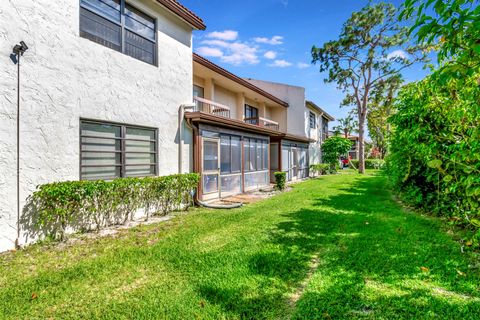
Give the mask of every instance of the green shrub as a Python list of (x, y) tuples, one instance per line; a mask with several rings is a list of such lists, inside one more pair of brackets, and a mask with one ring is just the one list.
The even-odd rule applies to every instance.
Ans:
[(403, 200), (415, 206), (440, 215), (450, 217), (450, 221), (457, 221), (480, 234), (480, 107), (480, 87), (477, 82), (480, 75), (480, 69), (476, 74), (471, 70), (472, 76), (468, 78), (450, 78), (441, 71), (436, 72), (422, 81), (405, 86), (400, 92), (396, 104), (398, 111), (390, 120), (395, 128), (391, 141), (391, 152), (387, 159), (387, 171), (394, 189), (398, 191)]
[(338, 136), (334, 136), (327, 139), (323, 143), (321, 147), (322, 151), (322, 155), (324, 162), (330, 164), (330, 172), (334, 172), (338, 166), (338, 161), (339, 163), (340, 156), (345, 154), (349, 151), (351, 147), (353, 142), (345, 138), (343, 138)]
[(154, 212), (163, 214), (182, 207), (187, 208), (193, 204), (192, 191), (196, 190), (199, 180), (198, 174), (181, 174), (163, 177), (133, 178), (116, 179), (112, 181), (72, 181), (51, 183), (39, 186), (31, 198), (31, 203), (34, 208), (35, 219), (35, 226), (55, 238), (63, 239), (67, 230), (89, 230), (93, 227), (98, 230), (103, 227), (120, 223), (125, 223), (134, 216), (135, 212), (141, 209), (145, 210), (146, 220)]
[[(385, 169), (385, 160), (379, 159), (365, 159), (365, 169)], [(359, 164), (359, 160), (350, 160), (350, 161), (355, 168), (358, 168)]]
[(285, 190), (286, 184), (286, 172), (276, 172), (274, 173), (275, 179), (275, 187), (276, 189), (281, 191)]
[(320, 175), (324, 175), (329, 174), (330, 170), (330, 165), (328, 164), (312, 164), (314, 165), (310, 165), (310, 169), (311, 173), (315, 176)]

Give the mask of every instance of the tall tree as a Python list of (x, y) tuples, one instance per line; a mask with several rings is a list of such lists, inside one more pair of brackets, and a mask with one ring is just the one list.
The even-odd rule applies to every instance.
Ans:
[(391, 115), (393, 115), (395, 109), (394, 102), (395, 97), (403, 82), (401, 75), (395, 77), (391, 77), (381, 81), (379, 83), (372, 92), (372, 98), (370, 99), (369, 110), (367, 117), (367, 125), (370, 137), (372, 139), (374, 146), (379, 152), (382, 159), (384, 158), (387, 152), (388, 141), (392, 132), (390, 124), (388, 120)]
[(358, 126), (358, 122), (354, 113), (355, 112), (349, 112), (349, 114), (344, 118), (338, 119), (338, 122), (340, 124), (332, 128), (336, 135), (340, 134), (343, 134), (345, 138), (348, 138), (353, 132), (357, 132)]
[(350, 18), (344, 23), (338, 40), (330, 41), (326, 43), (320, 48), (313, 46), (312, 51), (312, 62), (320, 64), (320, 72), (328, 71), (327, 83), (336, 83), (338, 88), (346, 94), (343, 105), (356, 105), (359, 123), (359, 173), (365, 173), (365, 126), (368, 110), (370, 94), (382, 80), (396, 76), (404, 69), (419, 61), (426, 61), (426, 52), (421, 47), (410, 44), (407, 27), (402, 27), (398, 22), (397, 9), (391, 4), (379, 3), (377, 4), (369, 4), (358, 12), (354, 12)]

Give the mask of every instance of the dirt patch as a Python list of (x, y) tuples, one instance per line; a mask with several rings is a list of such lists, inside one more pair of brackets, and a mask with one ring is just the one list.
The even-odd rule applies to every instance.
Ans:
[(291, 187), (287, 187), (285, 191), (281, 192), (282, 191), (275, 190), (273, 186), (269, 187), (262, 189), (237, 195), (225, 198), (220, 201), (226, 204), (241, 203), (246, 204), (255, 203), (260, 201), (291, 190), (293, 189)]

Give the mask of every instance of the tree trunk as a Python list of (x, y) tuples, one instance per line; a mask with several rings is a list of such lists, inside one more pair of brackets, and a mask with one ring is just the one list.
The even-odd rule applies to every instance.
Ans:
[(361, 114), (359, 117), (359, 164), (358, 171), (361, 175), (365, 173), (365, 169), (364, 148), (365, 150), (364, 141), (364, 131), (365, 131), (364, 127), (365, 121), (364, 117)]

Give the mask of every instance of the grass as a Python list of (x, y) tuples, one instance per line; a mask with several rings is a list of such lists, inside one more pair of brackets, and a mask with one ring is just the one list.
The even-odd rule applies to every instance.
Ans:
[(7, 319), (95, 319), (357, 319), (478, 319), (480, 312), (480, 260), (471, 253), (461, 254), (460, 245), (438, 220), (408, 212), (399, 206), (385, 187), (385, 177), (371, 171), (368, 175), (346, 174), (323, 177), (297, 184), (292, 191), (258, 203), (230, 211), (198, 209), (177, 216), (168, 222), (126, 230), (115, 236), (85, 241), (69, 246), (34, 245), (24, 250), (0, 256), (0, 317)]

